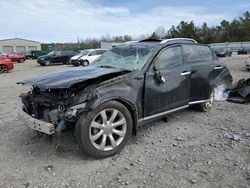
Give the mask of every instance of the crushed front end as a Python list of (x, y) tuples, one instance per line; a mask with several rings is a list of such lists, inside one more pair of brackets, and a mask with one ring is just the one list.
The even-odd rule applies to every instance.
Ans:
[(60, 134), (60, 132), (70, 126), (74, 125), (77, 120), (78, 114), (84, 110), (86, 103), (82, 103), (75, 106), (74, 105), (78, 100), (79, 96), (73, 92), (66, 89), (49, 89), (45, 91), (40, 91), (40, 88), (35, 87), (30, 91), (20, 95), (23, 105), (22, 110), (24, 111), (19, 114), (19, 118), (29, 127), (38, 131), (50, 135), (55, 134)]

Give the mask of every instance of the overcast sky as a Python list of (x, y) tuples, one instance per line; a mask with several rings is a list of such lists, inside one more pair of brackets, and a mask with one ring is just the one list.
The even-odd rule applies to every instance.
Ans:
[(164, 26), (167, 30), (173, 25), (178, 25), (180, 21), (193, 21), (197, 24), (201, 24), (206, 21), (210, 25), (218, 25), (222, 19), (230, 20), (237, 18), (245, 12), (250, 10), (250, 0), (185, 0), (187, 1), (179, 0), (0, 0), (1, 13), (1, 18), (0, 39), (19, 37), (44, 42), (76, 42), (78, 37), (82, 38), (93, 37), (98, 38), (107, 33), (114, 35), (121, 35), (128, 34), (134, 36), (151, 33), (159, 26)]

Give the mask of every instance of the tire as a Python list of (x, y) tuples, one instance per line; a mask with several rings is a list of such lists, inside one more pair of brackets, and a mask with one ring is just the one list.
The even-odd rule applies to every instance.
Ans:
[(88, 66), (89, 65), (89, 61), (85, 60), (83, 60), (82, 62), (81, 60), (81, 65), (84, 66)]
[(210, 96), (210, 98), (208, 102), (206, 102), (195, 105), (194, 106), (195, 109), (202, 112), (207, 112), (211, 110), (212, 108), (212, 106), (214, 98), (214, 92), (213, 90)]
[(48, 60), (46, 60), (44, 64), (46, 66), (52, 65), (50, 64), (52, 63)]
[[(77, 138), (80, 145), (81, 150), (85, 153), (95, 158), (106, 158), (114, 155), (120, 152), (124, 148), (132, 134), (132, 118), (130, 113), (126, 107), (120, 103), (116, 101), (109, 101), (100, 105), (93, 110), (87, 113), (83, 113), (77, 122), (75, 129), (76, 138)], [(106, 121), (104, 120), (106, 116)], [(119, 124), (115, 126), (114, 124)]]
[(7, 73), (8, 71), (8, 67), (5, 65), (1, 64), (0, 67), (0, 74), (3, 73)]
[(19, 63), (24, 63), (25, 59), (21, 59), (20, 58)]
[(247, 68), (248, 73), (250, 70), (250, 68)]

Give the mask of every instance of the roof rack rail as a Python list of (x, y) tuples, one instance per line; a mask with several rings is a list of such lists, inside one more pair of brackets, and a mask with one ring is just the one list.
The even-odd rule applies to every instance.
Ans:
[(169, 38), (171, 39), (166, 39), (161, 41), (160, 44), (162, 44), (173, 41), (185, 41), (192, 42), (196, 44), (198, 42), (196, 40), (189, 38)]

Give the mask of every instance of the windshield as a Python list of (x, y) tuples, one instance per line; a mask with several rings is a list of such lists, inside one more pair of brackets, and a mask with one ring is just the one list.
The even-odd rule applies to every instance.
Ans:
[(121, 46), (115, 47), (105, 53), (93, 62), (94, 67), (95, 66), (102, 67), (106, 67), (119, 68), (129, 70), (140, 70), (142, 69), (151, 53), (151, 51), (149, 47), (140, 45), (140, 46), (131, 45), (127, 46), (128, 45), (124, 46)]
[(54, 51), (52, 51), (47, 54), (48, 55), (52, 55), (56, 52)]
[(87, 56), (85, 55), (89, 54), (90, 51), (86, 50), (82, 50), (84, 51), (80, 51), (82, 52), (78, 55), (81, 56)]

